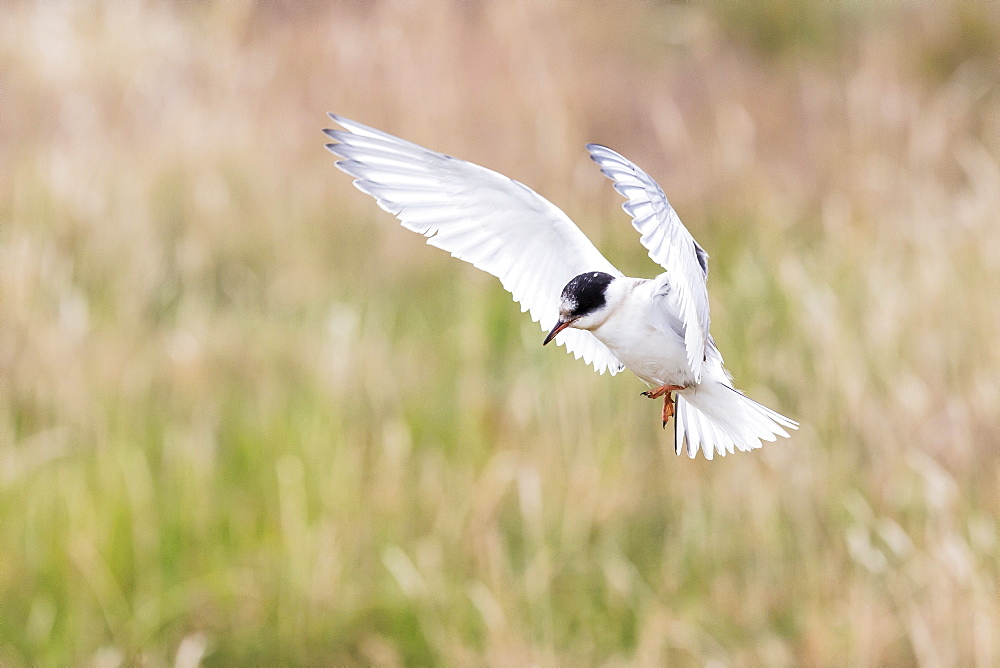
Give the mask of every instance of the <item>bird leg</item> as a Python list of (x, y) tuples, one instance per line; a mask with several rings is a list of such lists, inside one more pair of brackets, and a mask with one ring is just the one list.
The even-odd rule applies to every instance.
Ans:
[(668, 385), (663, 385), (641, 393), (642, 395), (652, 399), (658, 398), (670, 392), (682, 390), (686, 389), (686, 386)]
[(664, 428), (669, 420), (674, 414), (674, 402), (671, 392), (686, 389), (684, 386), (670, 385), (664, 385), (642, 393), (642, 395), (654, 399), (663, 396), (664, 400), (664, 404), (662, 412), (662, 424)]

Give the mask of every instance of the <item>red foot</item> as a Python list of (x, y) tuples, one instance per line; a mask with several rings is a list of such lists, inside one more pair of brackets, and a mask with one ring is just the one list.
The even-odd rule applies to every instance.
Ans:
[(664, 396), (664, 404), (662, 412), (662, 425), (664, 428), (669, 420), (674, 414), (674, 401), (671, 392), (686, 389), (686, 386), (668, 385), (663, 385), (642, 393), (642, 395), (653, 399)]
[(669, 392), (682, 390), (687, 388), (685, 386), (669, 385), (663, 385), (642, 393), (642, 395), (653, 399), (658, 398)]

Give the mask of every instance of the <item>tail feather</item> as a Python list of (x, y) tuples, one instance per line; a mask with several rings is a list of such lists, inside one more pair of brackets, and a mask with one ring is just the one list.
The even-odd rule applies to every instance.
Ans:
[(700, 448), (710, 461), (716, 453), (723, 456), (736, 450), (745, 451), (760, 448), (763, 441), (775, 441), (777, 436), (790, 437), (786, 429), (798, 429), (798, 423), (758, 403), (725, 383), (713, 380), (708, 380), (697, 386), (677, 393), (675, 413), (675, 448), (678, 455), (684, 446), (689, 457), (694, 458)]

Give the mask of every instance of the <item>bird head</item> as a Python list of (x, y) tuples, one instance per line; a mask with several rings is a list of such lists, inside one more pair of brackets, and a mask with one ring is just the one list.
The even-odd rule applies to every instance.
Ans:
[(612, 275), (602, 272), (588, 272), (574, 277), (563, 289), (560, 300), (558, 321), (546, 337), (542, 345), (548, 344), (559, 332), (568, 327), (588, 330), (598, 327), (607, 318), (607, 289), (614, 279)]

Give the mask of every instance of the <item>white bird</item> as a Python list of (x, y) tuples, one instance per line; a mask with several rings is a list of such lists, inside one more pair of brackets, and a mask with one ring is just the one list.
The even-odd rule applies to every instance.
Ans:
[(630, 214), (650, 257), (666, 270), (654, 279), (628, 278), (615, 268), (561, 210), (523, 184), (483, 167), (442, 154), (331, 113), (330, 118), (345, 129), (323, 130), (334, 142), (325, 147), (340, 158), (336, 167), (355, 178), (354, 185), (399, 219), (402, 225), (429, 238), (427, 242), (497, 277), (523, 309), (548, 332), (543, 345), (554, 339), (600, 372), (617, 373), (626, 367), (654, 388), (643, 395), (663, 399), (662, 425), (675, 416), (675, 450), (680, 455), (683, 445), (692, 459), (701, 448), (706, 457), (754, 449), (798, 426), (796, 422), (756, 402), (734, 388), (709, 330), (707, 255), (683, 225), (659, 185), (637, 166), (606, 146), (587, 144), (590, 156), (626, 199), (623, 209)]

